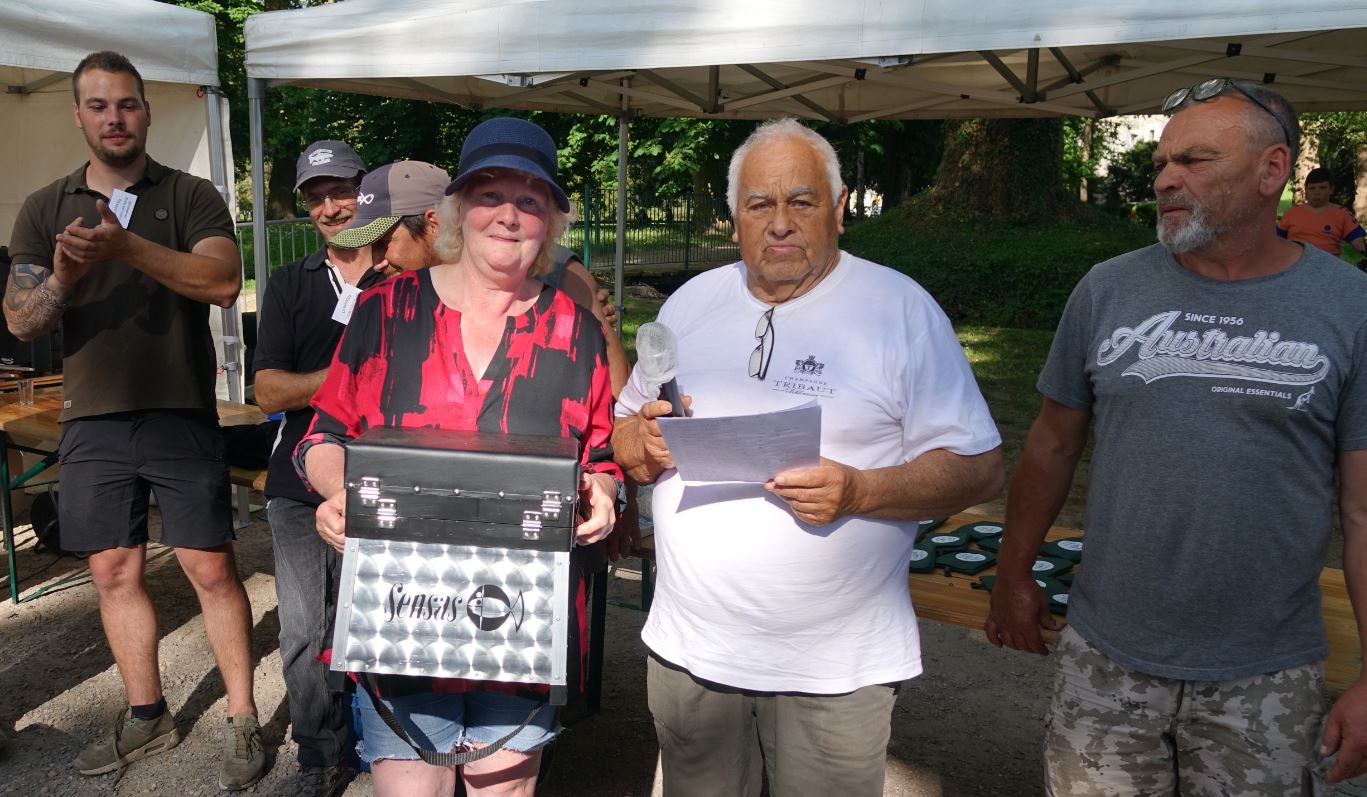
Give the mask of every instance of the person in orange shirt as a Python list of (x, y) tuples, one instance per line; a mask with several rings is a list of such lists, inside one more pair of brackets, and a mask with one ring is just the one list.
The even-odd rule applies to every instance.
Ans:
[(1350, 210), (1330, 202), (1333, 187), (1330, 171), (1321, 167), (1310, 171), (1306, 178), (1304, 188), (1306, 203), (1291, 207), (1278, 221), (1278, 233), (1281, 237), (1315, 246), (1335, 256), (1340, 256), (1342, 242), (1347, 242), (1360, 254), (1367, 255), (1367, 235)]

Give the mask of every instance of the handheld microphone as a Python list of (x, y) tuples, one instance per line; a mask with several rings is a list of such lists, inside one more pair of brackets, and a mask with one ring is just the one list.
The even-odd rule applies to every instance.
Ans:
[(678, 367), (678, 344), (674, 333), (666, 326), (657, 322), (647, 322), (639, 328), (636, 335), (637, 365), (641, 370), (646, 382), (647, 393), (659, 391), (660, 397), (670, 401), (672, 408), (670, 415), (674, 417), (685, 417), (686, 413), (675, 377)]

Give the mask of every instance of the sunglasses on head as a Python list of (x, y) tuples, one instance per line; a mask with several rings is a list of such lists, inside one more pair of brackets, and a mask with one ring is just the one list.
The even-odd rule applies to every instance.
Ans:
[(1241, 86), (1233, 79), (1225, 77), (1216, 77), (1191, 86), (1180, 88), (1170, 93), (1164, 100), (1161, 107), (1162, 113), (1172, 113), (1190, 101), (1201, 102), (1210, 101), (1226, 93), (1232, 88), (1274, 118), (1282, 129), (1286, 145), (1291, 148), (1292, 135), (1288, 123), (1267, 105)]

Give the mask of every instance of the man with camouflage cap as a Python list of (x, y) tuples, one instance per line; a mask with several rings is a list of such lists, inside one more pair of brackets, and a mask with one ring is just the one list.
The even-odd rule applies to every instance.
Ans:
[(336, 236), (331, 242), (331, 246), (349, 249), (371, 247), (377, 260), (396, 270), (407, 271), (438, 265), (441, 261), (434, 248), (439, 225), (435, 206), (443, 200), (445, 187), (451, 182), (448, 173), (439, 167), (421, 161), (401, 160), (378, 168), (363, 178), (357, 197), (357, 210), (353, 225)]
[(1045, 654), (1039, 626), (1057, 628), (1030, 573), (1040, 544), (1064, 501), (1095, 416), (1095, 445), (1089, 470), (1085, 553), (1069, 600), (1068, 625), (1057, 642), (1055, 694), (1046, 719), (1046, 784), (1049, 795), (1320, 795), (1315, 779), (1337, 782), (1367, 769), (1367, 683), (1360, 679), (1325, 712), (1323, 663), (1328, 651), (1317, 584), (1332, 534), (1335, 475), (1344, 537), (1344, 575), (1362, 628), (1367, 583), (1367, 277), (1317, 249), (1276, 237), (1274, 216), (1300, 140), (1295, 109), (1267, 86), (1217, 78), (1171, 93), (1162, 109), (1173, 112), (1155, 154), (1159, 243), (1097, 265), (1074, 289), (1037, 386), (1045, 397), (1012, 480), (987, 636), (996, 645)]

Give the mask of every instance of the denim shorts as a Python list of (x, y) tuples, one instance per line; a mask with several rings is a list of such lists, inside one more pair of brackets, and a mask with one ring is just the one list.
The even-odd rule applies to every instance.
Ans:
[[(554, 705), (516, 696), (486, 692), (469, 692), (460, 694), (426, 693), (398, 697), (382, 698), (415, 744), (432, 751), (447, 752), (468, 743), (487, 745), (498, 740), (522, 723), (535, 706), (540, 706), (534, 718), (506, 744), (504, 749), (516, 752), (529, 752), (548, 745), (559, 732)], [(369, 694), (357, 694), (357, 704), (361, 720), (361, 743), (357, 746), (361, 757), (368, 765), (383, 759), (404, 760), (419, 760), (417, 752), (394, 733), (380, 717)]]

